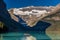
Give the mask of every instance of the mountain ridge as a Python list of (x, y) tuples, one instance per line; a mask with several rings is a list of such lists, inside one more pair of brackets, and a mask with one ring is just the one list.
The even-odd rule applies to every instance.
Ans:
[[(49, 7), (46, 7), (46, 6), (45, 7), (42, 7), (40, 6), (41, 7), (29, 6), (29, 7), (23, 7), (23, 8), (13, 8), (8, 10), (11, 15), (13, 15), (13, 19), (16, 20), (18, 22), (19, 21), (18, 18), (14, 16), (14, 15), (17, 15), (22, 18), (28, 25), (32, 25), (32, 23), (34, 24), (35, 22), (32, 22), (38, 20), (41, 17), (46, 15), (50, 15), (48, 13), (50, 13), (53, 10), (57, 11), (55, 10), (57, 6), (55, 7), (55, 6), (49, 6)], [(60, 16), (60, 12), (57, 12), (58, 14), (54, 14), (54, 15), (48, 16), (45, 18), (42, 19), (42, 20), (54, 20), (54, 21), (60, 21), (60, 17), (59, 17)], [(58, 5), (59, 8), (60, 6)], [(30, 24), (29, 24), (30, 21)], [(53, 13), (53, 12), (52, 13)], [(59, 15), (59, 16), (58, 15)], [(12, 17), (12, 16), (11, 17)], [(15, 19), (14, 18), (15, 18)]]

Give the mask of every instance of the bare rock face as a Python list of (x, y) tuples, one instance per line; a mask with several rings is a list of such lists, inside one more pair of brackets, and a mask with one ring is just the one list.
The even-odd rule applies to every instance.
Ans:
[[(32, 5), (31, 7), (25, 7), (25, 8), (13, 8), (13, 9), (11, 9), (9, 11), (10, 14), (13, 14), (11, 15), (12, 16), (12, 19), (16, 20), (18, 22), (19, 21), (18, 18), (15, 17), (13, 16), (12, 15), (17, 15), (20, 17), (27, 23), (27, 25), (29, 25), (31, 27), (34, 25), (38, 22), (38, 20), (42, 15), (46, 15), (48, 12), (51, 11), (50, 7), (33, 7)], [(18, 21), (17, 20), (18, 20)]]
[[(60, 8), (58, 10), (57, 7), (59, 7), (59, 6), (57, 6), (55, 7), (55, 6), (49, 6), (49, 7), (41, 7), (41, 6), (38, 7), (38, 6), (35, 7), (35, 6), (24, 7), (24, 8), (13, 8), (13, 9), (9, 9), (8, 11), (9, 11), (10, 14), (11, 14), (12, 19), (13, 19), (18, 22), (19, 21), (18, 18), (15, 16), (14, 15), (16, 15), (23, 19), (22, 20), (24, 20), (28, 26), (33, 27), (34, 25), (36, 25), (37, 22), (40, 20), (60, 20), (60, 17), (58, 16), (57, 15), (60, 15), (60, 14), (57, 14), (57, 15), (54, 13), (57, 12)], [(56, 16), (53, 15), (53, 17), (52, 16), (46, 17), (47, 16), (52, 14), (55, 14)], [(44, 18), (45, 16), (46, 18)], [(55, 19), (56, 17), (57, 19)], [(54, 12), (54, 11), (56, 11)], [(57, 9), (57, 10), (56, 9)], [(13, 15), (13, 16), (12, 16)], [(43, 18), (44, 18), (44, 19)]]

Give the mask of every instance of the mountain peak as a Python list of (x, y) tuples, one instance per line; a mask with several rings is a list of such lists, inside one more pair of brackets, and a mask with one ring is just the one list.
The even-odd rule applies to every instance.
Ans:
[[(46, 16), (51, 15), (49, 14), (54, 14), (54, 10), (55, 11), (57, 12), (58, 10), (59, 9), (55, 10), (56, 8), (57, 7), (59, 6), (49, 6), (50, 7), (44, 6), (46, 7), (40, 6), (29, 6), (29, 7), (17, 8), (13, 8), (8, 10), (10, 14), (19, 16), (21, 18), (30, 26), (31, 26), (31, 27), (36, 24), (36, 22), (42, 18), (44, 18)], [(18, 22), (19, 21), (17, 17), (15, 16), (14, 15), (15, 19), (13, 17), (12, 19), (16, 20)], [(54, 19), (55, 20), (53, 16), (53, 18), (51, 16), (50, 20), (51, 18)], [(49, 18), (45, 18), (47, 20), (50, 18), (48, 17)], [(56, 17), (56, 16), (55, 15), (55, 17)], [(32, 25), (32, 24), (33, 24), (34, 25)]]

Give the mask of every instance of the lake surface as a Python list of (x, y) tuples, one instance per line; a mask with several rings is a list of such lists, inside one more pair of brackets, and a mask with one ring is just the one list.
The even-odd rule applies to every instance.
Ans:
[[(47, 35), (43, 32), (27, 32), (29, 33), (21, 32), (12, 32), (14, 33), (10, 33), (2, 34), (3, 38), (3, 40), (27, 40), (27, 37), (31, 39), (31, 40), (35, 38), (37, 40), (49, 40), (51, 39), (47, 36), (49, 35)], [(24, 34), (25, 34), (25, 35), (24, 36)]]

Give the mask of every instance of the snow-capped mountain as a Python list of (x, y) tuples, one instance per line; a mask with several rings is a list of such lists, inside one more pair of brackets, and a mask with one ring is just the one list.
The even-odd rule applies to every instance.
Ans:
[[(12, 19), (19, 21), (18, 18), (16, 16), (18, 16), (23, 19), (28, 25), (31, 25), (37, 22), (37, 20), (44, 18), (46, 16), (50, 15), (50, 14), (54, 14), (54, 11), (57, 12), (58, 10), (56, 10), (57, 8), (55, 6), (49, 6), (48, 8), (47, 6), (43, 7), (43, 6), (29, 6), (29, 7), (23, 7), (23, 8), (13, 8), (8, 10), (10, 14), (13, 14)], [(49, 18), (49, 17), (46, 18), (45, 19), (50, 20), (50, 19), (56, 20), (54, 17), (51, 17)], [(57, 17), (58, 20), (60, 20), (60, 18)], [(17, 15), (15, 16), (15, 15)], [(60, 14), (59, 14), (60, 15)], [(56, 16), (55, 16), (56, 17)]]
[[(30, 6), (30, 7), (18, 8), (8, 9), (10, 10), (8, 11), (13, 10), (13, 13), (16, 15), (30, 15), (30, 14), (34, 15), (38, 15), (39, 14), (40, 15), (48, 12), (52, 10), (54, 7), (38, 7)], [(51, 8), (52, 8), (52, 9), (51, 10)]]

